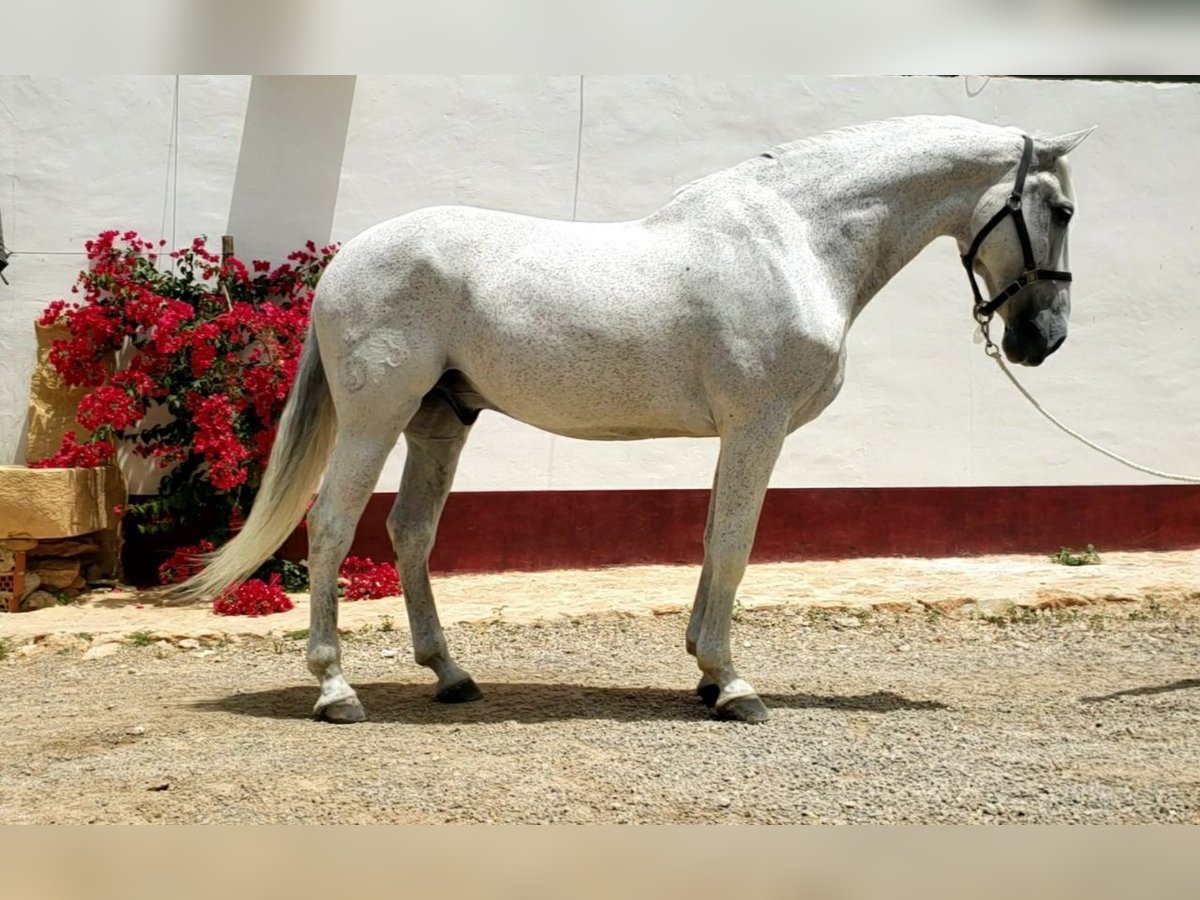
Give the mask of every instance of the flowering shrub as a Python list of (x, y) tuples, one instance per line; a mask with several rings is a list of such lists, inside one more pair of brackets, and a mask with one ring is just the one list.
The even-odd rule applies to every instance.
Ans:
[[(121, 441), (165, 471), (157, 497), (125, 507), (126, 520), (141, 532), (166, 532), (188, 521), (217, 522), (210, 541), (218, 545), (240, 526), (257, 490), (276, 432), (279, 417), (296, 371), (308, 322), (314, 285), (337, 248), (333, 245), (318, 249), (312, 241), (277, 267), (255, 260), (249, 268), (234, 256), (223, 261), (198, 237), (187, 247), (169, 253), (170, 267), (159, 271), (161, 241), (156, 245), (131, 232), (106, 231), (85, 244), (89, 266), (71, 290), (79, 299), (53, 301), (38, 322), (43, 325), (65, 324), (70, 338), (53, 342), (49, 359), (66, 384), (91, 388), (77, 406), (77, 420), (93, 434), (81, 443), (73, 431), (65, 435), (58, 453), (31, 466), (97, 466), (113, 463)], [(126, 363), (114, 373), (104, 364), (114, 351), (127, 351)], [(163, 578), (174, 579), (187, 568), (173, 556)]]
[(294, 608), (293, 601), (282, 591), (279, 575), (273, 574), (267, 582), (257, 578), (251, 579), (217, 597), (213, 602), (213, 612), (218, 615), (234, 615), (259, 616), (288, 611)]
[(392, 563), (376, 563), (369, 558), (351, 557), (346, 558), (339, 572), (339, 580), (344, 588), (343, 598), (352, 601), (398, 596), (402, 593), (397, 570)]
[(214, 544), (207, 540), (203, 540), (198, 544), (178, 547), (170, 558), (158, 567), (159, 583), (165, 585), (181, 583), (199, 572), (203, 568), (203, 564), (198, 554), (209, 553), (215, 550)]

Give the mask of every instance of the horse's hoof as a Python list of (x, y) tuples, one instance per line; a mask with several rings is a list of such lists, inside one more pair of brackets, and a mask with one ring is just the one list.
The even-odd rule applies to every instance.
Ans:
[(753, 724), (760, 724), (767, 721), (770, 716), (769, 710), (757, 695), (746, 695), (732, 699), (716, 709), (716, 716), (719, 720), (730, 721), (736, 721)]
[(437, 691), (435, 698), (437, 702), (449, 704), (471, 702), (481, 700), (484, 696), (472, 678), (468, 677), (464, 680)]
[(322, 705), (318, 703), (315, 713), (317, 718), (335, 724), (350, 724), (364, 721), (366, 717), (365, 709), (355, 695)]
[(704, 704), (706, 706), (710, 708), (714, 707), (719, 696), (720, 692), (720, 686), (715, 682), (710, 683), (701, 683), (696, 689), (696, 693)]

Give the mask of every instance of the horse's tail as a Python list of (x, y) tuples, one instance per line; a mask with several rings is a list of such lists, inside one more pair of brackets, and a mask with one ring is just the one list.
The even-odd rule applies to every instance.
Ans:
[(282, 414), (277, 435), (252, 509), (242, 529), (232, 540), (205, 559), (206, 565), (196, 576), (166, 592), (164, 602), (170, 605), (208, 598), (245, 579), (284, 542), (304, 516), (329, 457), (335, 432), (336, 416), (314, 329), (310, 328), (296, 377)]

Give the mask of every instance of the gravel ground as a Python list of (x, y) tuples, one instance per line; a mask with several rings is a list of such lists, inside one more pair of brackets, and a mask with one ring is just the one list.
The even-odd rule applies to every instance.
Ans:
[(307, 716), (315, 695), (299, 639), (219, 637), (197, 646), (127, 641), (107, 657), (83, 659), (84, 640), (59, 634), (34, 656), (10, 651), (0, 667), (7, 761), (0, 769), (0, 816), (5, 823), (158, 822), (332, 822), (979, 823), (1200, 823), (1200, 605), (1154, 599), (1038, 612), (1017, 608), (989, 620), (977, 614), (864, 610), (849, 614), (810, 608), (742, 610), (733, 635), (740, 668), (774, 711), (763, 727), (716, 723), (690, 693), (698, 674), (683, 650), (684, 615), (606, 615), (542, 622), (469, 622), (446, 628), (450, 645), (487, 694), (484, 702), (446, 707), (431, 702), (431, 676), (411, 662), (407, 629), (363, 628), (345, 641), (345, 665), (372, 719), (348, 728), (314, 722)]

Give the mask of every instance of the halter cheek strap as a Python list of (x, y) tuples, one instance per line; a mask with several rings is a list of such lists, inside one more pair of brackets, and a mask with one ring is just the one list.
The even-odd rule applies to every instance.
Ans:
[[(973, 291), (975, 302), (975, 317), (981, 324), (987, 322), (1002, 305), (1030, 284), (1045, 280), (1069, 282), (1073, 279), (1069, 272), (1038, 268), (1034, 259), (1032, 244), (1024, 218), (1022, 206), (1023, 191), (1033, 155), (1033, 141), (1031, 137), (1024, 135), (1024, 148), (1013, 191), (1005, 205), (988, 222), (975, 237), (968, 251), (962, 257)], [(1023, 273), (989, 301), (985, 301), (973, 271), (977, 254), (985, 239), (1008, 216), (1012, 217), (1022, 249), (1024, 268)]]

